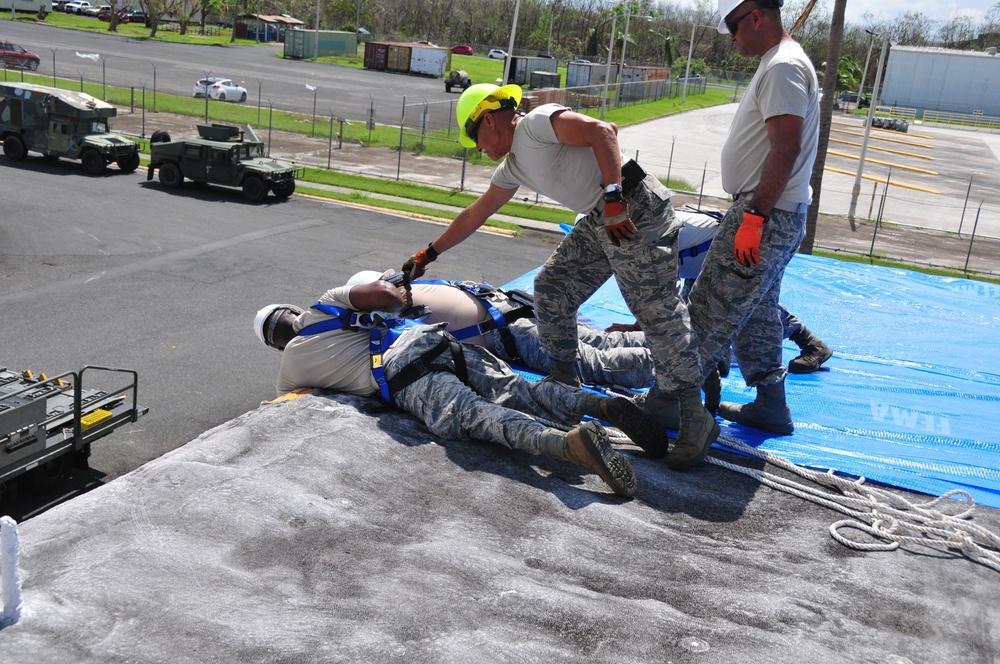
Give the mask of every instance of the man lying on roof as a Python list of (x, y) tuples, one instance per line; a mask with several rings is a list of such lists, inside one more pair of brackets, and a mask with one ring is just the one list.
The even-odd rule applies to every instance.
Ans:
[(619, 495), (632, 498), (636, 489), (636, 478), (629, 461), (611, 446), (607, 430), (596, 421), (578, 425), (585, 415), (608, 421), (653, 455), (666, 455), (664, 431), (627, 398), (606, 398), (554, 381), (527, 382), (502, 361), (480, 347), (459, 344), (440, 324), (430, 325), (400, 315), (413, 306), (405, 285), (381, 281), (332, 288), (307, 310), (288, 304), (270, 304), (257, 312), (253, 331), (266, 346), (283, 352), (276, 391), (280, 394), (304, 388), (324, 388), (365, 396), (376, 395), (419, 418), (434, 435), (451, 438), (473, 438), (570, 461), (596, 473)]

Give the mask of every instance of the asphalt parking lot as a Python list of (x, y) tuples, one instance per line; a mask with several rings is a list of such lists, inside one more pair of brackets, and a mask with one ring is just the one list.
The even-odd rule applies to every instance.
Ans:
[[(437, 224), (297, 196), (256, 206), (244, 202), (238, 190), (213, 187), (166, 191), (155, 181), (147, 183), (144, 171), (124, 175), (112, 166), (104, 177), (86, 177), (77, 162), (49, 162), (34, 156), (18, 164), (0, 158), (0, 174), (5, 184), (5, 222), (0, 228), (0, 306), (4, 307), (2, 367), (52, 375), (91, 364), (135, 369), (139, 374), (139, 400), (150, 412), (136, 423), (94, 443), (90, 470), (77, 472), (59, 493), (39, 497), (14, 489), (2, 510), (19, 521), (64, 499), (130, 471), (275, 396), (277, 356), (260, 345), (250, 329), (255, 310), (273, 301), (307, 304), (360, 269), (396, 267), (441, 231)], [(445, 253), (435, 265), (439, 276), (505, 282), (541, 264), (553, 248), (547, 239), (478, 233), (459, 250)]]

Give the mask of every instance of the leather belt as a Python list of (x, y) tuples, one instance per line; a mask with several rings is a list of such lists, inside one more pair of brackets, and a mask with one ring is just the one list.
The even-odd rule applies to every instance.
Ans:
[(622, 165), (622, 192), (626, 195), (638, 187), (646, 177), (646, 172), (633, 160), (629, 160)]

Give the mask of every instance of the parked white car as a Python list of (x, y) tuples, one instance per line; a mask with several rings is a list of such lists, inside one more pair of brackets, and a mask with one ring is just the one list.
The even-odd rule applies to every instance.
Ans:
[(83, 14), (85, 10), (90, 8), (93, 5), (87, 0), (73, 0), (64, 5), (64, 10), (66, 13)]
[(193, 86), (193, 96), (196, 98), (202, 98), (207, 96), (213, 99), (221, 101), (244, 102), (247, 98), (247, 90), (229, 79), (214, 77), (200, 80)]
[(487, 57), (491, 59), (504, 59), (508, 57), (507, 52), (501, 49), (495, 48), (489, 50)]
[(81, 13), (85, 15), (92, 16), (97, 16), (102, 13), (106, 12), (110, 13), (111, 9), (110, 5), (105, 4), (103, 5), (93, 5), (83, 10)]

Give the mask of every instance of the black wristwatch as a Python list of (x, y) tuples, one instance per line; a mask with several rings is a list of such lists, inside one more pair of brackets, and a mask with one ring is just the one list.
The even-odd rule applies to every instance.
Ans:
[(751, 206), (747, 211), (747, 213), (762, 218), (764, 223), (765, 223), (769, 220), (769, 216), (764, 214), (755, 206)]
[(624, 200), (621, 184), (611, 184), (604, 188), (603, 199), (604, 203), (621, 202)]

